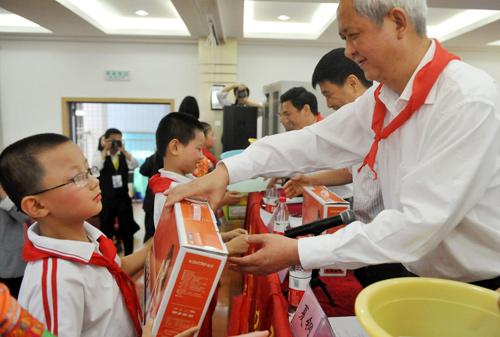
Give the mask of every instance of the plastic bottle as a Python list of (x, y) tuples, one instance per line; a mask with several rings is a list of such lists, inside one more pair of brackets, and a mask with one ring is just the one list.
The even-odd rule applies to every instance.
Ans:
[(290, 316), (295, 313), (305, 292), (310, 285), (312, 270), (304, 270), (300, 265), (296, 265), (289, 268), (289, 281), (288, 304), (288, 313)]
[(288, 208), (286, 204), (286, 197), (280, 197), (276, 208), (274, 211), (272, 219), (274, 224), (273, 231), (274, 234), (284, 235), (285, 230), (290, 227), (289, 218), (289, 213)]
[(275, 184), (272, 184), (266, 191), (266, 196), (264, 201), (266, 205), (266, 209), (269, 213), (273, 213), (276, 207), (278, 200), (278, 192)]
[(19, 305), (15, 298), (12, 297), (6, 285), (0, 282), (0, 336), (7, 337), (56, 337), (44, 328), (43, 324), (35, 318)]

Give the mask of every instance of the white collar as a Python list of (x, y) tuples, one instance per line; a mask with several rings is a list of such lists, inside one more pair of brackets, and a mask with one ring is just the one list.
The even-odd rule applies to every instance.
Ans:
[(174, 172), (163, 170), (165, 169), (161, 169), (157, 172), (159, 172), (161, 177), (168, 178), (180, 183), (188, 183), (195, 179), (195, 178), (192, 174), (182, 175), (179, 174)]
[(103, 233), (99, 230), (86, 222), (84, 222), (84, 229), (87, 235), (92, 242), (85, 242), (70, 240), (65, 240), (50, 238), (51, 237), (40, 236), (39, 225), (37, 222), (30, 226), (27, 233), (29, 239), (35, 247), (41, 250), (60, 255), (65, 256), (71, 259), (80, 261), (84, 263), (88, 263), (94, 251), (99, 248), (98, 245), (97, 240)]

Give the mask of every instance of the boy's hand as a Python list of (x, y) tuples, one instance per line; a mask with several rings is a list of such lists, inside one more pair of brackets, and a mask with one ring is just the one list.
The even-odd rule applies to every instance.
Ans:
[(244, 235), (248, 235), (248, 233), (245, 229), (239, 228), (226, 232), (221, 232), (220, 234), (223, 241), (223, 242), (227, 242), (239, 236)]
[(247, 236), (248, 235), (241, 235), (226, 243), (226, 247), (228, 251), (229, 256), (233, 256), (247, 253), (248, 251), (249, 245), (246, 240)]
[(286, 194), (287, 198), (293, 198), (299, 195), (303, 194), (303, 190), (304, 186), (310, 186), (312, 183), (311, 179), (309, 175), (300, 174), (290, 179), (284, 186), (284, 190)]
[(152, 333), (153, 321), (154, 323), (153, 319), (149, 319), (147, 323), (146, 324), (143, 328), (142, 337), (153, 337)]
[(235, 205), (239, 203), (242, 199), (245, 196), (242, 194), (238, 194), (238, 192), (236, 191), (226, 191), (225, 195), (224, 196), (222, 204), (225, 205)]
[(176, 335), (175, 337), (189, 337), (194, 335), (199, 329), (199, 327), (195, 326), (181, 333)]

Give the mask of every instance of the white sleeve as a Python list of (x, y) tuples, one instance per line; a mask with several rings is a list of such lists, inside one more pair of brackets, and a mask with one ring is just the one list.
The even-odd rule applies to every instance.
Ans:
[[(43, 260), (39, 260), (28, 264), (22, 286), (19, 299), (19, 303), (36, 318), (43, 323), (46, 328), (58, 336), (80, 336), (83, 330), (83, 320), (85, 307), (84, 284), (84, 278), (78, 273), (65, 273), (64, 270), (58, 270), (57, 266), (57, 258), (49, 258), (44, 272)], [(52, 277), (53, 271), (58, 273), (56, 278)]]
[(97, 150), (94, 154), (92, 160), (92, 166), (96, 166), (100, 171), (103, 169), (105, 159), (103, 159), (101, 155), (101, 151)]
[(139, 167), (139, 164), (137, 160), (131, 155), (131, 160), (126, 159), (128, 168), (129, 170), (133, 170), (138, 167)]
[(217, 93), (217, 97), (221, 106), (230, 106), (233, 104), (227, 98), (229, 91), (225, 92), (220, 91), (220, 92)]
[(155, 229), (157, 228), (159, 220), (163, 211), (164, 206), (166, 201), (166, 196), (161, 193), (157, 193), (155, 194), (154, 205), (154, 210), (153, 214)]
[[(471, 102), (450, 107), (442, 114), (442, 118), (429, 124), (418, 153), (418, 162), (412, 167), (399, 166), (402, 174), (401, 185), (395, 193), (399, 193), (398, 200), (401, 204), (400, 209), (385, 209), (369, 225), (357, 221), (331, 235), (299, 240), (299, 257), (304, 268), (331, 267), (353, 269), (364, 265), (394, 262), (402, 262), (418, 268), (428, 268), (429, 264), (440, 259), (443, 264), (437, 269), (460, 264), (456, 261), (474, 261), (476, 252), (470, 249), (471, 242), (478, 241), (479, 256), (492, 256), (497, 260), (499, 233), (491, 227), (498, 227), (493, 208), (483, 196), (498, 194), (498, 188), (490, 185), (498, 174), (498, 154), (500, 150), (500, 129), (494, 106), (487, 102)], [(425, 257), (430, 259), (425, 267), (417, 261)], [(452, 257), (456, 260), (444, 262), (442, 256)], [(470, 240), (468, 248), (461, 238), (466, 237)], [(434, 251), (441, 244), (440, 250)]]
[[(247, 148), (242, 154), (228, 158), (223, 161), (228, 170), (231, 184), (248, 179), (259, 177), (290, 177), (296, 174), (314, 172), (321, 170), (340, 169), (361, 162), (372, 144), (373, 136), (368, 132), (362, 134), (358, 118), (354, 115), (353, 106), (349, 104), (340, 109), (324, 120), (298, 131), (292, 131), (262, 138)], [(356, 137), (351, 137), (355, 133)]]

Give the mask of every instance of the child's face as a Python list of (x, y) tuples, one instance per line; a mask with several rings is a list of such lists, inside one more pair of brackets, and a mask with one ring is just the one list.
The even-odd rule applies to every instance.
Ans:
[[(99, 213), (102, 209), (101, 198), (101, 193), (98, 179), (89, 174), (87, 175), (88, 180), (86, 185), (80, 187), (72, 183), (37, 195), (49, 210), (49, 215), (60, 223), (75, 224), (80, 224), (85, 220)], [(45, 175), (41, 189), (47, 189), (64, 183), (70, 180), (80, 173), (88, 172), (89, 165), (80, 148), (74, 142), (67, 142), (52, 149), (45, 151), (38, 155), (38, 159), (45, 170)]]
[(204, 133), (200, 130), (196, 130), (195, 138), (189, 142), (186, 146), (180, 144), (179, 149), (180, 152), (179, 157), (180, 161), (179, 163), (180, 167), (179, 168), (183, 174), (191, 174), (195, 171), (197, 164), (203, 157), (202, 149), (204, 142)]
[(216, 140), (213, 129), (211, 127), (207, 133), (204, 144), (204, 146), (207, 150), (208, 149), (212, 148), (214, 145)]

